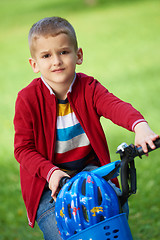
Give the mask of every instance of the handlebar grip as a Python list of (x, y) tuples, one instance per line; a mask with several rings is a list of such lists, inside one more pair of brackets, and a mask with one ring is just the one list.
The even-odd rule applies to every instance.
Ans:
[[(156, 147), (157, 148), (153, 149), (147, 144), (148, 152), (150, 152), (160, 147), (160, 138), (159, 138), (155, 140), (154, 143)], [(143, 155), (147, 153), (144, 153), (142, 147), (137, 147), (139, 148), (136, 147), (137, 154), (138, 156), (142, 156)]]
[[(125, 202), (130, 195), (136, 193), (137, 184), (136, 183), (136, 169), (134, 163), (134, 158), (138, 156), (141, 157), (141, 156), (146, 154), (145, 152), (144, 154), (142, 147), (137, 148), (137, 147), (131, 144), (131, 145), (128, 146), (124, 148), (124, 150), (120, 152), (121, 156), (121, 177), (122, 195), (122, 199), (123, 203)], [(160, 147), (160, 138), (159, 138), (155, 140), (154, 143), (156, 147), (155, 149), (150, 148), (149, 144), (148, 146), (147, 144), (148, 152), (150, 152)]]
[(61, 189), (70, 179), (70, 177), (65, 176), (61, 178), (59, 184), (59, 188)]

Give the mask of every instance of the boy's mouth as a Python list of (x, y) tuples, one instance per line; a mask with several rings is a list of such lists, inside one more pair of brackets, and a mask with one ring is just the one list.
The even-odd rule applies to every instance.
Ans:
[(64, 71), (64, 68), (59, 68), (55, 69), (51, 72), (58, 73), (62, 73), (60, 72)]

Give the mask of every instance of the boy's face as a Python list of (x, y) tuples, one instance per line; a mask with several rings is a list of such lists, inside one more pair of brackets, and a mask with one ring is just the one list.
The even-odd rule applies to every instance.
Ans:
[(51, 36), (45, 37), (41, 36), (35, 40), (34, 47), (34, 57), (29, 59), (30, 64), (32, 67), (34, 72), (36, 73), (40, 72), (42, 75), (44, 79), (53, 89), (53, 90), (57, 88), (57, 85), (62, 87), (69, 86), (73, 80), (75, 75), (75, 72), (76, 64), (81, 64), (83, 60), (83, 56), (82, 49), (80, 48), (76, 51), (70, 39), (66, 34), (62, 33), (56, 36)]

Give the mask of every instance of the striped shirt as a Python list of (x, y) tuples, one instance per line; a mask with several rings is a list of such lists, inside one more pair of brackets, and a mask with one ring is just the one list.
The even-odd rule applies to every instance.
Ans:
[(56, 136), (55, 159), (55, 165), (59, 167), (64, 170), (64, 169), (69, 170), (80, 170), (83, 168), (91, 161), (95, 158), (90, 142), (88, 138), (71, 107), (70, 102), (69, 104), (68, 99), (64, 100), (58, 100), (57, 117), (57, 132)]
[[(60, 168), (61, 170), (66, 171), (70, 175), (72, 175), (79, 171), (81, 171), (84, 167), (88, 165), (88, 164), (99, 165), (99, 161), (91, 146), (88, 138), (76, 117), (67, 99), (65, 100), (58, 100), (57, 115), (57, 125), (56, 144), (55, 149), (54, 164)], [(52, 89), (45, 81), (41, 75), (41, 77), (43, 82), (49, 90), (51, 95), (54, 94)], [(76, 77), (76, 72), (75, 77), (68, 91), (68, 92), (72, 92), (72, 87), (75, 81)]]

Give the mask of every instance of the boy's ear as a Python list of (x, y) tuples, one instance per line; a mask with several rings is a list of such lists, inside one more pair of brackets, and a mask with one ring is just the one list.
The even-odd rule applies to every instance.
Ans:
[(81, 65), (83, 61), (83, 53), (82, 48), (78, 48), (77, 53), (77, 60), (76, 64)]
[(29, 58), (29, 62), (34, 72), (37, 73), (39, 72), (39, 68), (36, 61), (32, 58)]

